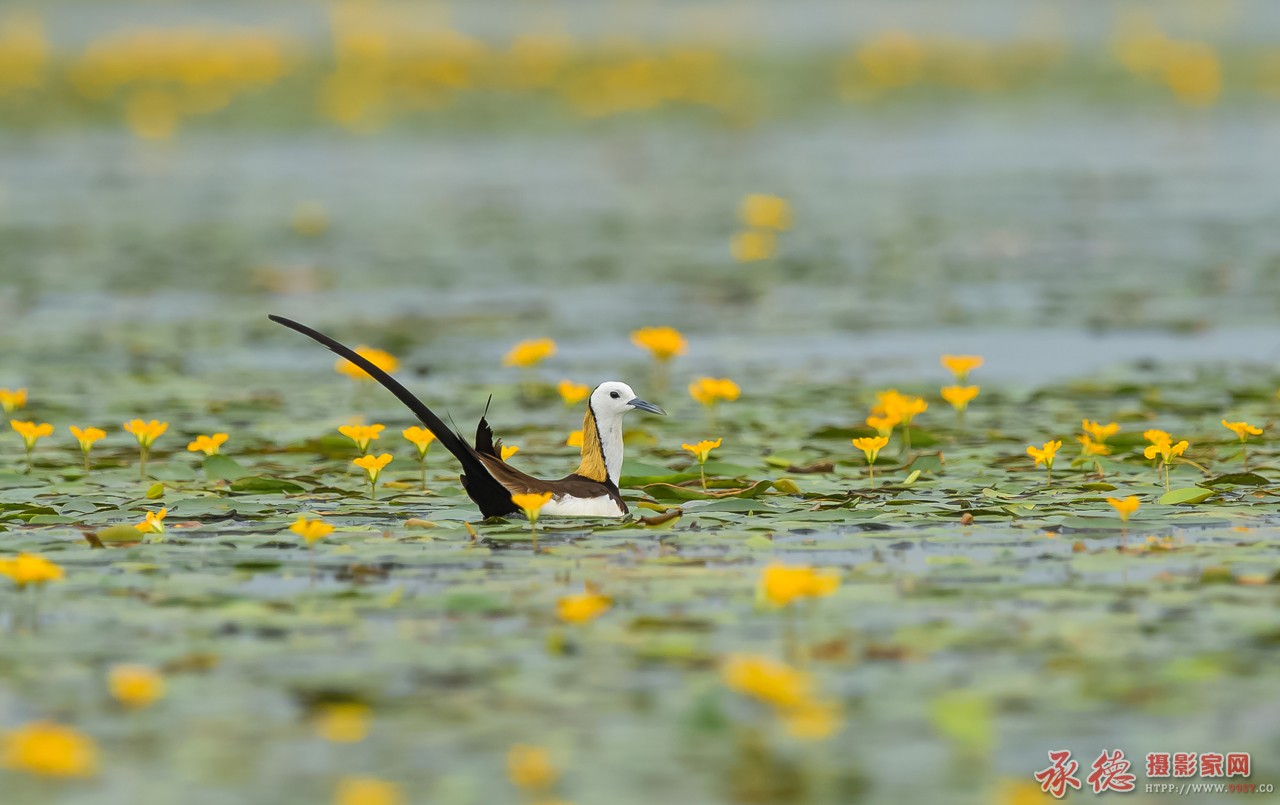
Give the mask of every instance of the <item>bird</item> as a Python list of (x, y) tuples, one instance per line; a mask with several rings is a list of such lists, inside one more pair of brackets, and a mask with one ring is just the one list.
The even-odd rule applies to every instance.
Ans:
[(623, 462), (623, 417), (633, 409), (665, 416), (663, 408), (639, 398), (627, 383), (609, 380), (596, 386), (589, 397), (584, 418), (580, 465), (574, 472), (558, 480), (537, 479), (509, 465), (501, 456), (501, 440), (496, 440), (487, 419), (488, 405), (477, 426), (474, 446), (469, 443), (396, 379), (344, 344), (297, 321), (271, 314), (269, 319), (313, 339), (341, 357), (358, 366), (399, 399), (458, 461), (462, 468), (461, 484), (484, 518), (504, 517), (521, 512), (512, 495), (552, 493), (539, 515), (622, 518), (630, 514), (618, 488)]

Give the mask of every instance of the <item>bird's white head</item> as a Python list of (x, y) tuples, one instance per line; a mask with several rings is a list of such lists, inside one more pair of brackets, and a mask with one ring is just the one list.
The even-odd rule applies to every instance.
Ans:
[(622, 422), (625, 415), (632, 410), (641, 410), (662, 415), (666, 414), (660, 407), (638, 398), (629, 385), (618, 381), (609, 381), (599, 385), (592, 393), (584, 422), (584, 437), (582, 451), (582, 462), (578, 471), (579, 475), (601, 481), (610, 480), (615, 484), (619, 482), (623, 461), (623, 445)]
[(596, 417), (603, 422), (621, 417), (632, 410), (640, 410), (665, 416), (665, 411), (659, 407), (639, 398), (628, 384), (618, 381), (606, 381), (595, 388), (590, 399), (590, 405)]

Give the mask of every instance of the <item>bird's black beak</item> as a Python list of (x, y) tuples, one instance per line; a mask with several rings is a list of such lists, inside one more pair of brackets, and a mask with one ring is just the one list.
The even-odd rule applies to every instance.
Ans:
[(655, 414), (665, 416), (666, 412), (658, 406), (638, 398), (634, 398), (626, 404), (634, 408)]

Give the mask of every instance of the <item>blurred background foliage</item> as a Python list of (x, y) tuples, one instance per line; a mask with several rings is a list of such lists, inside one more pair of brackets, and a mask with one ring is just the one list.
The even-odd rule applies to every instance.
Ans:
[[(633, 327), (669, 323), (745, 355), (767, 356), (781, 337), (815, 364), (845, 353), (849, 333), (943, 333), (914, 352), (931, 357), (953, 347), (953, 330), (1023, 332), (1040, 354), (999, 354), (1004, 337), (972, 345), (1015, 373), (1040, 365), (1047, 331), (1201, 333), (1228, 325), (1269, 333), (1280, 298), (1274, 134), (1280, 91), (1280, 14), (1266, 2), (828, 2), (302, 2), (73, 2), (8, 5), (0, 15), (0, 342), (27, 343), (34, 366), (90, 351), (117, 368), (183, 329), (185, 355), (201, 342), (226, 352), (259, 342), (269, 308), (358, 324), (391, 347), (458, 336), (490, 358), (532, 329), (603, 359)], [(763, 194), (788, 204), (788, 232), (749, 227), (745, 200)], [(1165, 340), (1154, 351), (1173, 355), (1183, 348)]]

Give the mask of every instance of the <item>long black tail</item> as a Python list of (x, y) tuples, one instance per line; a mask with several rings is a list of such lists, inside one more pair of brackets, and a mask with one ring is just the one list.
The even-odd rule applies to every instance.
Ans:
[(460, 462), (464, 471), (463, 484), (468, 494), (479, 507), (484, 518), (511, 514), (516, 508), (512, 502), (510, 492), (495, 479), (484, 466), (471, 446), (404, 386), (384, 371), (345, 345), (301, 323), (274, 314), (268, 316), (271, 320), (309, 337), (362, 369), (393, 394), (418, 417), (422, 424), (435, 434), (439, 442)]

